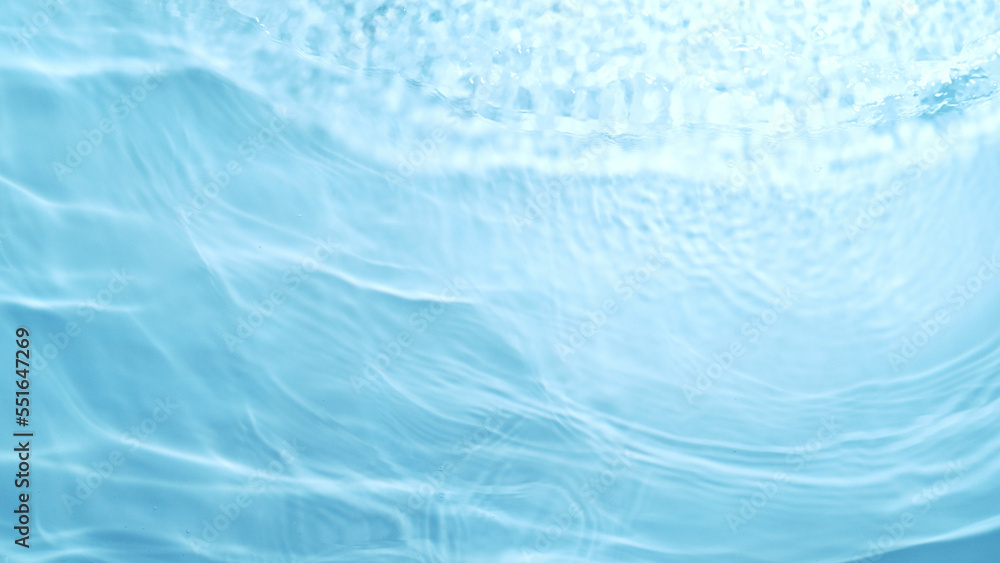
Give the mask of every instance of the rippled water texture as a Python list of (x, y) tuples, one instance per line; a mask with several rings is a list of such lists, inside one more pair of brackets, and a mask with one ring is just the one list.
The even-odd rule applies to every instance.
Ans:
[[(479, 2), (184, 0), (133, 2), (8, 1), (0, 27), (0, 323), (4, 356), (14, 356), (16, 327), (31, 330), (31, 549), (15, 546), (12, 437), (3, 444), (3, 553), (12, 561), (345, 561), (991, 562), (1000, 560), (1000, 191), (999, 12), (987, 1)], [(13, 369), (0, 384), (9, 408), (15, 390)]]

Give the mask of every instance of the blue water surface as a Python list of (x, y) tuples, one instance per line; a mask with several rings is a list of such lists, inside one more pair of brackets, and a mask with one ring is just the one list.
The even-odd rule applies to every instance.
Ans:
[(4, 3), (0, 30), (0, 353), (14, 360), (17, 328), (30, 331), (30, 425), (15, 423), (15, 365), (0, 378), (9, 432), (31, 431), (30, 549), (17, 545), (14, 436), (2, 443), (2, 555), (10, 561), (455, 562), (1000, 562), (1000, 105), (1000, 13), (990, 1), (484, 1), (168, 0), (135, 2), (39, 0)]

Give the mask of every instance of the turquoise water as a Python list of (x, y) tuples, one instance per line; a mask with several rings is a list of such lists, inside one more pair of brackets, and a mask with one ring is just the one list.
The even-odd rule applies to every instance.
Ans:
[[(484, 2), (166, 1), (126, 3), (41, 0), (5, 4), (0, 36), (0, 329), (9, 335), (0, 353), (14, 357), (22, 327), (30, 340), (30, 424), (20, 427), (8, 410), (10, 432), (30, 432), (30, 549), (18, 545), (15, 436), (3, 443), (3, 549), (8, 561), (364, 561), (990, 562), (1000, 560), (1000, 261), (1000, 111), (1000, 15), (994, 2)], [(0, 385), (12, 410), (19, 377), (12, 368)]]

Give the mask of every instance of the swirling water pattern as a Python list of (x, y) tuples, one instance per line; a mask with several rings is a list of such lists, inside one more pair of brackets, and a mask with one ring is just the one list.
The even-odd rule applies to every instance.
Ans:
[(33, 546), (26, 552), (5, 537), (2, 553), (14, 561), (962, 561), (1000, 561), (1000, 314), (999, 14), (994, 1), (548, 2), (166, 0), (128, 3), (57, 0), (6, 4), (0, 94), (0, 331), (26, 326), (33, 332)]

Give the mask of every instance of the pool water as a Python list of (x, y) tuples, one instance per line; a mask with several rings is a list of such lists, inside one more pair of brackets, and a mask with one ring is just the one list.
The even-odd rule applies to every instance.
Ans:
[[(0, 351), (14, 357), (21, 327), (30, 335), (30, 424), (9, 421), (11, 432), (31, 432), (30, 549), (9, 517), (0, 554), (12, 561), (326, 561), (991, 562), (1000, 560), (1000, 190), (1000, 15), (994, 2), (923, 1), (531, 2), (172, 0), (130, 2), (10, 2), (0, 27), (0, 329), (10, 336)], [(17, 441), (3, 444), (3, 507), (17, 508)], [(12, 368), (2, 385), (12, 403), (19, 377)]]

